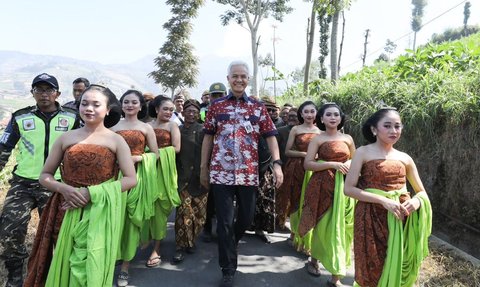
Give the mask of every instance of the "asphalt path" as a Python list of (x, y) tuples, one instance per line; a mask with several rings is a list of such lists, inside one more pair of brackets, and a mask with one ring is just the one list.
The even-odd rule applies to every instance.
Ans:
[[(269, 234), (270, 244), (265, 243), (252, 232), (248, 232), (239, 243), (239, 256), (238, 267), (233, 286), (239, 287), (308, 286), (327, 286), (327, 280), (331, 275), (321, 266), (321, 277), (313, 277), (307, 273), (306, 268), (307, 256), (294, 250), (287, 242), (288, 233), (275, 233)], [(162, 263), (156, 268), (147, 268), (145, 264), (152, 248), (151, 246), (139, 251), (130, 266), (130, 275), (129, 286), (176, 286), (184, 286), (207, 287), (218, 286), (221, 279), (221, 273), (218, 263), (218, 252), (216, 238), (210, 243), (203, 242), (199, 237), (196, 246), (196, 252), (192, 254), (186, 254), (184, 261), (177, 265), (172, 264), (172, 258), (175, 252), (174, 225), (171, 218), (168, 224), (168, 234), (161, 244)], [(353, 268), (349, 268), (346, 276), (341, 282), (347, 286), (353, 286)], [(114, 284), (116, 284), (116, 277), (119, 271), (119, 266), (117, 266), (115, 276)]]

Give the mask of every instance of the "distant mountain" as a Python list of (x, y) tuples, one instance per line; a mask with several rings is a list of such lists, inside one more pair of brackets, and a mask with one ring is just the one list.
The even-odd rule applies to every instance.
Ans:
[[(149, 55), (128, 64), (105, 65), (101, 63), (51, 55), (36, 55), (13, 51), (0, 51), (0, 99), (19, 99), (26, 98), (31, 99), (31, 82), (36, 75), (45, 72), (53, 75), (59, 80), (61, 95), (59, 101), (63, 103), (73, 99), (71, 87), (73, 80), (79, 77), (86, 77), (93, 83), (102, 83), (108, 86), (119, 98), (124, 91), (133, 87), (143, 92), (149, 91), (155, 94), (165, 93), (170, 96), (170, 91), (166, 91), (159, 85), (154, 82), (147, 74), (156, 69), (153, 61), (156, 55)], [(227, 83), (226, 77), (228, 65), (233, 59), (211, 55), (204, 55), (199, 58), (199, 71), (197, 87), (187, 89), (193, 98), (200, 99), (203, 91), (209, 88), (212, 83), (217, 82)]]
[(80, 60), (64, 57), (45, 55), (35, 55), (11, 51), (0, 51), (0, 99), (7, 98), (30, 97), (31, 82), (36, 75), (45, 72), (54, 75), (59, 82), (60, 90), (62, 94), (59, 100), (63, 103), (73, 99), (71, 88), (73, 80), (79, 77), (86, 77), (93, 83), (102, 83), (106, 85), (119, 97), (124, 91), (133, 87), (141, 91), (148, 91), (158, 94), (161, 90), (160, 86), (154, 83), (152, 79), (148, 77), (148, 73), (154, 70), (153, 56), (147, 56), (134, 62), (128, 64), (114, 65), (105, 65), (95, 62)]

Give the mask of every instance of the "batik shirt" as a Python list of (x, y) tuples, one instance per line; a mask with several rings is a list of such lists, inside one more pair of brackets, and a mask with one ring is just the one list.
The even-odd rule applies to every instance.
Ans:
[(204, 124), (204, 133), (209, 134), (214, 136), (212, 153), (210, 163), (210, 183), (226, 185), (257, 186), (259, 181), (258, 174), (258, 144), (260, 136), (267, 137), (276, 135), (277, 131), (264, 105), (256, 100), (249, 98), (245, 93), (240, 99), (236, 99), (231, 92), (228, 96), (220, 98), (212, 102)]

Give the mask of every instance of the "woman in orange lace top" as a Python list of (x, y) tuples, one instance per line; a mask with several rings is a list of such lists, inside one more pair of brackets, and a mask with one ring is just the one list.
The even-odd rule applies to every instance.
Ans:
[[(148, 110), (149, 116), (155, 119), (155, 120), (149, 123), (152, 127), (155, 133), (158, 146), (159, 149), (172, 146), (176, 154), (180, 151), (180, 131), (178, 126), (175, 122), (170, 120), (175, 109), (175, 107), (171, 99), (163, 95), (159, 95), (152, 100), (149, 104)], [(160, 246), (160, 241), (166, 236), (166, 219), (172, 210), (166, 209), (159, 213), (156, 212), (155, 219), (164, 218), (165, 220), (158, 220), (161, 222), (161, 226), (156, 226), (157, 231), (150, 229), (150, 239), (154, 239), (154, 247), (150, 256), (146, 264), (147, 267), (153, 267), (157, 266), (161, 263)], [(176, 166), (171, 166), (174, 168), (176, 174)]]
[[(52, 200), (60, 197), (55, 208), (64, 210), (82, 208), (91, 204), (89, 187), (101, 184), (116, 177), (119, 167), (124, 177), (118, 181), (122, 192), (136, 185), (135, 169), (129, 155), (129, 149), (122, 137), (111, 131), (107, 128), (117, 123), (120, 117), (120, 113), (118, 101), (113, 93), (109, 89), (99, 85), (92, 85), (82, 93), (79, 111), (80, 115), (85, 124), (82, 128), (65, 133), (55, 142), (47, 159), (39, 179), (40, 183), (53, 192)], [(62, 182), (56, 181), (53, 176), (58, 167), (61, 167), (62, 177)], [(105, 270), (106, 274), (112, 272), (114, 270)], [(66, 286), (68, 282), (59, 281)], [(56, 212), (52, 208), (50, 212)], [(57, 260), (64, 260), (62, 257)]]
[(299, 227), (299, 235), (303, 236), (312, 229), (311, 254), (311, 260), (307, 265), (307, 271), (314, 276), (320, 276), (319, 260), (332, 275), (332, 279), (327, 282), (331, 285), (340, 285), (340, 277), (346, 276), (346, 268), (350, 261), (350, 245), (353, 234), (353, 208), (354, 202), (346, 199), (343, 190), (343, 184), (344, 176), (348, 171), (350, 164), (350, 160), (355, 151), (355, 146), (352, 137), (339, 131), (343, 127), (345, 116), (338, 105), (334, 103), (326, 103), (319, 109), (317, 124), (323, 132), (312, 139), (309, 145), (304, 165), (305, 169), (313, 172), (304, 193), (304, 202)]
[(173, 146), (176, 153), (180, 152), (180, 133), (178, 125), (174, 122), (170, 120), (172, 114), (175, 109), (175, 107), (171, 99), (163, 95), (161, 95), (156, 97), (150, 102), (149, 107), (149, 113), (150, 117), (154, 117), (156, 119), (149, 123), (153, 128), (156, 136), (158, 147), (161, 148), (168, 146)]
[[(127, 90), (120, 99), (122, 110), (122, 115), (124, 119), (110, 129), (122, 136), (129, 146), (131, 153), (132, 160), (136, 164), (142, 160), (142, 156), (145, 152), (145, 147), (148, 146), (149, 150), (155, 154), (158, 159), (158, 148), (155, 134), (152, 126), (139, 120), (146, 116), (147, 112), (147, 106), (142, 93), (136, 90)], [(121, 258), (123, 261), (117, 282), (117, 286), (127, 286), (129, 277), (128, 270), (130, 261), (135, 254), (129, 250), (128, 246), (133, 246), (140, 242), (122, 242)], [(136, 236), (131, 236), (128, 231), (133, 228), (124, 228), (122, 238), (125, 241), (132, 241), (131, 237), (136, 238)], [(125, 219), (125, 224), (131, 224), (131, 220)], [(146, 192), (143, 188), (141, 192)], [(139, 200), (137, 204), (142, 204)], [(138, 197), (136, 194), (132, 196)], [(143, 179), (148, 180), (148, 177)], [(127, 211), (126, 216), (129, 216)]]
[(298, 227), (301, 205), (301, 193), (305, 172), (303, 165), (309, 143), (313, 138), (321, 132), (315, 124), (317, 112), (317, 108), (312, 101), (306, 101), (299, 106), (297, 113), (300, 124), (292, 128), (289, 134), (285, 150), (285, 155), (289, 158), (284, 166), (285, 178), (283, 185), (278, 190), (279, 193), (286, 193), (290, 195), (282, 197), (289, 200), (289, 207), (284, 204), (280, 203), (284, 208), (288, 208), (288, 212), (290, 216), (290, 222), (291, 234), (290, 239), (298, 250), (309, 251), (309, 244), (304, 244), (298, 235)]
[[(362, 127), (363, 136), (371, 143), (360, 147), (353, 158), (345, 183), (345, 194), (358, 200), (355, 210), (354, 229), (355, 277), (355, 286), (413, 286), (423, 259), (428, 253), (428, 238), (431, 228), (431, 206), (414, 162), (409, 155), (394, 148), (394, 144), (400, 139), (403, 127), (399, 113), (393, 108), (383, 108), (372, 115)], [(416, 196), (411, 197), (405, 188), (407, 179), (413, 189)], [(409, 232), (410, 228), (416, 229)]]
[(152, 126), (139, 120), (139, 119), (144, 118), (147, 112), (147, 108), (145, 100), (142, 94), (136, 90), (129, 90), (124, 93), (120, 99), (121, 106), (124, 119), (110, 129), (121, 135), (126, 141), (130, 148), (133, 161), (136, 163), (142, 160), (141, 156), (145, 151), (145, 147), (148, 146), (149, 150), (158, 156), (158, 148), (155, 133)]

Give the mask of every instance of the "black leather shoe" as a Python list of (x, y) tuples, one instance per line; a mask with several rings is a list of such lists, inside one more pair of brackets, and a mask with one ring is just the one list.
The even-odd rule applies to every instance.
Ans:
[(229, 274), (224, 274), (222, 278), (221, 284), (218, 286), (223, 287), (231, 287), (233, 286), (234, 276)]
[(175, 254), (172, 259), (173, 264), (177, 264), (181, 263), (184, 259), (185, 256), (182, 250), (177, 250), (175, 253)]
[(271, 243), (270, 239), (269, 238), (265, 233), (263, 230), (256, 230), (255, 233), (255, 235), (259, 237), (263, 242), (269, 244), (267, 243)]

